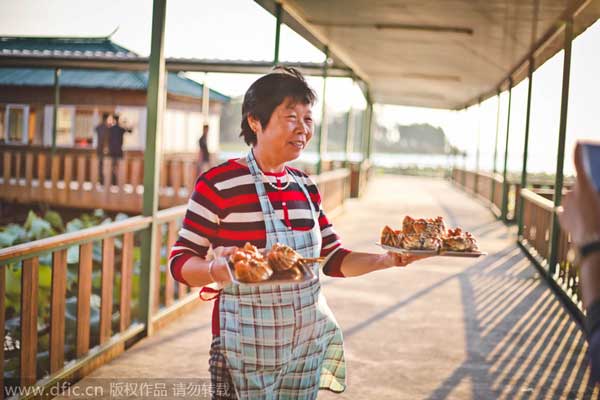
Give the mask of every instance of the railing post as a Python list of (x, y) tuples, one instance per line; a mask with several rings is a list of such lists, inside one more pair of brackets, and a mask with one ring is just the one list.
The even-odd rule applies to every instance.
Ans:
[(141, 256), (140, 301), (141, 320), (145, 325), (146, 335), (152, 335), (152, 307), (156, 294), (153, 290), (155, 277), (154, 270), (159, 267), (156, 257), (156, 229), (155, 218), (158, 205), (158, 186), (161, 142), (162, 136), (162, 116), (165, 104), (165, 78), (164, 39), (166, 8), (166, 0), (154, 0), (153, 7), (151, 48), (147, 94), (147, 133), (144, 157), (144, 178), (143, 215), (152, 217), (152, 222), (149, 227), (143, 230), (141, 234)]
[(497, 164), (497, 155), (499, 134), (500, 114), (501, 99), (500, 95), (500, 91), (498, 88), (497, 95), (497, 109), (496, 128), (495, 143), (494, 147), (493, 160), (492, 177), (493, 177), (490, 196), (492, 203), (494, 203), (496, 186), (495, 174), (497, 173), (496, 162)]
[[(529, 61), (528, 76), (528, 91), (525, 127), (525, 132), (523, 158), (521, 180), (521, 189), (525, 189), (527, 184), (527, 167), (530, 121), (530, 120), (532, 89), (532, 84), (534, 68), (534, 59), (532, 56)], [(524, 208), (523, 201), (519, 201), (518, 214), (518, 238), (520, 238), (523, 232), (523, 212)]]
[(507, 222), (508, 206), (508, 192), (509, 188), (507, 180), (508, 149), (509, 144), (510, 122), (511, 111), (512, 91), (513, 81), (511, 76), (509, 79), (509, 93), (508, 104), (507, 123), (506, 132), (505, 149), (504, 160), (502, 194), (502, 198), (501, 219)]
[[(554, 204), (555, 208), (559, 206), (562, 200), (563, 178), (564, 155), (568, 108), (571, 56), (573, 29), (573, 21), (571, 17), (565, 23), (565, 36), (563, 69), (561, 101), (561, 112), (559, 129), (558, 148), (554, 190)], [(549, 270), (549, 274), (554, 275), (558, 258), (558, 251), (560, 236), (560, 227), (557, 214), (553, 213), (550, 239)]]
[(323, 65), (323, 82), (322, 105), (322, 115), (321, 122), (319, 130), (318, 143), (318, 151), (317, 174), (321, 174), (323, 170), (323, 159), (326, 152), (327, 146), (327, 120), (326, 97), (326, 87), (328, 71), (328, 67), (329, 51), (328, 47), (325, 47), (325, 59)]
[(274, 52), (273, 65), (277, 65), (279, 62), (280, 37), (280, 32), (282, 13), (282, 4), (276, 1), (275, 6), (276, 27), (275, 32), (275, 39)]

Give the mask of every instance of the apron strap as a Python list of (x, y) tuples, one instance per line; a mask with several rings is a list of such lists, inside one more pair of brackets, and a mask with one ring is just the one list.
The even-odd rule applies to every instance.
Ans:
[[(217, 290), (209, 286), (203, 286), (199, 293), (199, 298), (204, 301), (210, 301), (217, 300), (220, 296), (222, 290)], [(203, 294), (211, 294), (214, 296), (210, 297), (204, 297)]]

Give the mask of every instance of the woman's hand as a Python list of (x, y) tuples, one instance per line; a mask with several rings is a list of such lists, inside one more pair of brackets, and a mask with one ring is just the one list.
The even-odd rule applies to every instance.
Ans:
[(388, 252), (383, 255), (383, 264), (387, 267), (404, 267), (413, 262), (430, 257), (432, 255), (418, 255), (402, 253)]
[(211, 277), (217, 282), (225, 284), (231, 282), (231, 277), (227, 260), (234, 252), (238, 250), (238, 247), (233, 246), (231, 247), (225, 247), (221, 246), (214, 249), (213, 250), (214, 261), (209, 261), (213, 263), (211, 270)]

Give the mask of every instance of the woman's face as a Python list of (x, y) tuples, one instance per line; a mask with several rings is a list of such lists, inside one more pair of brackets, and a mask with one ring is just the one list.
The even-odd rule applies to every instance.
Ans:
[(262, 127), (258, 120), (252, 119), (250, 121), (251, 126), (257, 134), (257, 146), (284, 161), (290, 161), (299, 157), (303, 149), (305, 149), (313, 135), (314, 125), (312, 115), (312, 105), (297, 102), (290, 98), (286, 98), (282, 103), (275, 108), (266, 127)]

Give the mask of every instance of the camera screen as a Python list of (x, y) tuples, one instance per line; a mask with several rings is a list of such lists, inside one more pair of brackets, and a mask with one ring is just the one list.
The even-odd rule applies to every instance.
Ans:
[(600, 193), (600, 143), (597, 144), (585, 143), (582, 146), (582, 153), (585, 170), (596, 190)]

